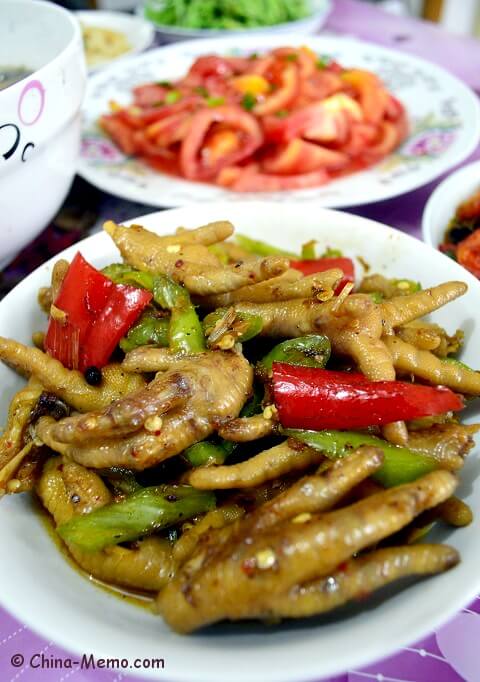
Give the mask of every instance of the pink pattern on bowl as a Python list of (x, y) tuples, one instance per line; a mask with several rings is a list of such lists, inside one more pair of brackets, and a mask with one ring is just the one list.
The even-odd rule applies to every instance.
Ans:
[[(18, 104), (18, 116), (20, 120), (24, 125), (29, 126), (35, 124), (41, 116), (43, 112), (45, 104), (45, 89), (42, 83), (38, 80), (31, 80), (24, 88), (20, 96)], [(29, 92), (37, 92), (39, 98), (37, 110), (32, 113), (30, 110), (31, 119), (25, 119), (24, 105), (25, 97)], [(32, 102), (30, 106), (31, 109)]]

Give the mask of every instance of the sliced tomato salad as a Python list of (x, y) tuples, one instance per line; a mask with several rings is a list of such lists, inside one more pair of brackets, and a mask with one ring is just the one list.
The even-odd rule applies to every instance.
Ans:
[(404, 139), (408, 131), (408, 123), (404, 106), (386, 88), (376, 75), (366, 70), (343, 67), (332, 59), (315, 53), (307, 47), (284, 46), (260, 55), (233, 57), (209, 54), (196, 59), (185, 76), (173, 82), (145, 83), (134, 88), (132, 104), (124, 107), (112, 102), (112, 111), (101, 117), (99, 124), (125, 154), (140, 157), (151, 166), (196, 181), (215, 183), (239, 192), (276, 191), (320, 186), (338, 176), (357, 171), (377, 162), (393, 151)]

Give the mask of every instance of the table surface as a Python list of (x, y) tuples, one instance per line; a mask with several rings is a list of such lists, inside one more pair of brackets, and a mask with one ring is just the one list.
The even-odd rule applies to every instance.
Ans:
[[(387, 682), (480, 682), (480, 668), (477, 651), (480, 640), (480, 596), (444, 626), (424, 639), (386, 659), (359, 670), (351, 670), (323, 682), (363, 682), (368, 679)], [(412, 19), (394, 17), (355, 0), (337, 0), (326, 27), (329, 31), (354, 36), (424, 57), (444, 66), (480, 93), (480, 44), (472, 39), (452, 37), (434, 26)], [(32, 659), (35, 654), (42, 654), (49, 660), (59, 658), (67, 661), (69, 654), (38, 636), (0, 608), (0, 680), (7, 682), (64, 682), (68, 679), (78, 682), (116, 682), (134, 680), (125, 671), (83, 670), (78, 667), (58, 669), (36, 668), (39, 657)], [(106, 217), (121, 221), (149, 212), (151, 208), (111, 197), (82, 184), (77, 184), (70, 202), (67, 221), (70, 226), (78, 213), (94, 231)], [(427, 199), (440, 179), (425, 187), (398, 198), (351, 210), (352, 213), (378, 220), (419, 237), (422, 211)], [(61, 229), (55, 225), (48, 228), (2, 275), (0, 282), (0, 296), (36, 266), (86, 234), (79, 229)], [(94, 210), (91, 216), (86, 216), (83, 207), (85, 203)], [(480, 158), (480, 148), (464, 163)], [(18, 654), (23, 655), (24, 663), (16, 667), (11, 662), (19, 663)], [(163, 678), (168, 681), (168, 658)]]

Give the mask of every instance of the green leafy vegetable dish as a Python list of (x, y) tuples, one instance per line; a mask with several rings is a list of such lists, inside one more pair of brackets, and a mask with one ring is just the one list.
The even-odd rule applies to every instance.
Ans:
[(145, 17), (160, 25), (173, 26), (194, 29), (243, 29), (280, 24), (295, 21), (309, 16), (311, 12), (309, 0), (147, 0), (145, 7)]

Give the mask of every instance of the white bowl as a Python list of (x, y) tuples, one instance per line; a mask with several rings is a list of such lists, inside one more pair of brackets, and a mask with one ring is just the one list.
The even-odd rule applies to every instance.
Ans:
[(113, 59), (108, 59), (100, 63), (88, 66), (89, 73), (92, 73), (118, 60), (138, 53), (148, 48), (153, 41), (155, 34), (155, 30), (152, 24), (140, 17), (121, 12), (94, 10), (96, 11), (78, 11), (75, 14), (81, 24), (115, 31), (125, 35), (130, 45), (130, 49), (124, 53)]
[(440, 183), (430, 196), (424, 210), (422, 218), (422, 235), (425, 242), (436, 248), (444, 241), (445, 231), (459, 204), (470, 197), (474, 192), (480, 189), (480, 161), (476, 161), (457, 170)]
[(75, 172), (80, 143), (80, 110), (86, 82), (86, 74), (80, 30), (77, 22), (72, 14), (54, 4), (37, 0), (1, 0), (0, 5), (0, 66), (24, 67), (31, 72), (30, 76), (0, 92), (0, 169), (0, 214), (1, 218), (0, 247), (0, 266), (4, 264), (45, 227), (59, 208), (68, 191)]
[(254, 28), (236, 29), (197, 29), (185, 28), (157, 23), (149, 19), (143, 6), (139, 6), (137, 13), (152, 23), (163, 43), (169, 43), (198, 38), (230, 37), (242, 35), (253, 35), (264, 33), (280, 35), (285, 33), (312, 34), (317, 32), (326, 22), (331, 10), (331, 0), (310, 0), (311, 14), (299, 20), (273, 25)]
[[(342, 616), (293, 622), (275, 628), (249, 624), (224, 624), (188, 637), (174, 634), (160, 618), (100, 590), (76, 572), (58, 551), (38, 517), (33, 512), (28, 496), (12, 496), (0, 502), (0, 546), (8, 549), (8, 559), (0, 562), (1, 603), (21, 620), (47, 638), (76, 653), (91, 652), (95, 657), (135, 659), (164, 657), (166, 670), (141, 669), (121, 671), (172, 682), (306, 682), (369, 663), (421, 638), (448, 619), (480, 590), (480, 553), (479, 534), (480, 502), (479, 459), (472, 453), (461, 475), (462, 483), (459, 493), (473, 508), (476, 520), (465, 529), (444, 530), (438, 537), (459, 549), (463, 562), (451, 571), (395, 593), (389, 600), (369, 600)], [(301, 243), (315, 237), (322, 245), (342, 248), (348, 255), (363, 256), (375, 271), (385, 272), (394, 277), (408, 277), (430, 286), (449, 279), (463, 279), (470, 286), (467, 294), (432, 317), (451, 331), (462, 326), (466, 334), (465, 361), (474, 366), (479, 365), (480, 329), (480, 283), (456, 264), (428, 246), (400, 232), (358, 216), (292, 203), (253, 202), (204, 204), (152, 214), (134, 221), (164, 234), (180, 225), (191, 227), (217, 219), (231, 218), (239, 232), (270, 241), (283, 248), (298, 249)], [(37, 289), (48, 282), (53, 262), (48, 262), (23, 281), (0, 304), (0, 333), (28, 343), (32, 332), (45, 326), (45, 319), (36, 302)], [(118, 260), (118, 251), (104, 232), (83, 241), (58, 256), (70, 259), (79, 249), (90, 262), (99, 267)], [(11, 395), (24, 383), (12, 370), (0, 365), (0, 424), (4, 418)]]

